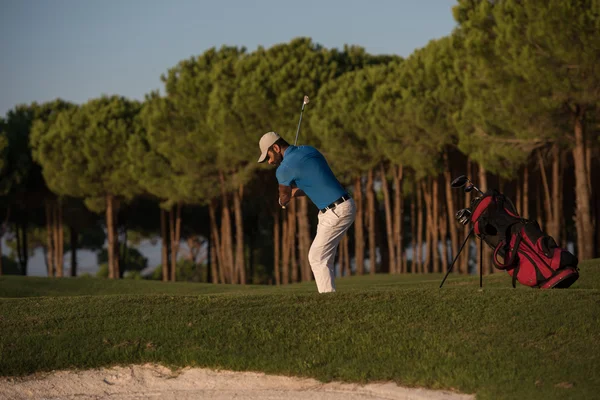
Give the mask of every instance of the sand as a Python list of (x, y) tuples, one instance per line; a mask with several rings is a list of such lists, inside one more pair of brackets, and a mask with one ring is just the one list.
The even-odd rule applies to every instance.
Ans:
[(126, 367), (116, 367), (77, 371), (57, 371), (49, 373), (40, 373), (25, 377), (0, 377), (0, 399), (5, 400), (37, 399), (41, 400), (74, 399), (80, 400), (99, 399), (121, 400), (148, 399), (180, 400), (201, 399), (222, 400), (227, 399), (248, 400), (269, 399), (330, 400), (373, 400), (378, 399), (445, 400), (474, 399), (474, 396), (446, 391), (430, 390), (419, 388), (405, 388), (392, 383), (380, 383), (363, 385), (334, 382), (324, 384), (312, 379), (267, 375), (263, 373), (247, 372), (219, 371), (200, 368), (186, 368), (174, 371), (159, 365), (145, 364)]

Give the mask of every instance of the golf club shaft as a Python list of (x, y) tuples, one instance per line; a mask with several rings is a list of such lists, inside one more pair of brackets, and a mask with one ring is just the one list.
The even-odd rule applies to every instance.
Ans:
[[(303, 113), (305, 106), (308, 102), (309, 100), (308, 96), (305, 95), (303, 99), (303, 102), (300, 115), (299, 121), (298, 125), (295, 139), (294, 144), (295, 147), (297, 144), (299, 134), (302, 120)], [(282, 205), (282, 209), (286, 209), (286, 207)]]
[(303, 113), (305, 105), (304, 101), (302, 107), (299, 121), (297, 129), (296, 136), (294, 144), (295, 147), (297, 144), (298, 137), (300, 129), (302, 118)]
[(478, 187), (474, 185), (474, 184), (471, 180), (467, 179), (467, 181), (473, 186), (473, 190), (474, 189), (482, 195), (484, 194)]

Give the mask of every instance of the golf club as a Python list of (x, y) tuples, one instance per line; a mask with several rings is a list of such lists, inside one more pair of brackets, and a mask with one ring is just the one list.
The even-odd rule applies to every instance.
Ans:
[(309, 103), (309, 98), (306, 94), (303, 99), (303, 103), (302, 105), (300, 117), (297, 129), (296, 136), (294, 144), (294, 146), (296, 146), (300, 129), (302, 118), (303, 113), (305, 106), (305, 105)]
[(465, 186), (468, 181), (469, 185), (463, 190), (467, 193), (473, 190), (473, 189), (480, 193), (482, 195), (484, 194), (481, 190), (474, 185), (465, 175), (462, 175), (457, 178), (451, 183), (451, 187), (455, 188), (459, 188)]
[[(294, 145), (295, 147), (297, 144), (297, 142), (301, 124), (303, 112), (305, 107), (305, 105), (309, 103), (309, 99), (308, 95), (305, 95), (303, 99), (303, 102), (300, 115), (299, 121), (296, 134)], [(286, 209), (285, 205), (281, 207), (284, 209)]]

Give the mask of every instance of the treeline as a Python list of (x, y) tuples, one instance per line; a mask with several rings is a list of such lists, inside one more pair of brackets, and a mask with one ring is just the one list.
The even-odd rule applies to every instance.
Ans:
[[(358, 204), (356, 223), (340, 246), (337, 257), (340, 274), (445, 272), (468, 231), (454, 220), (455, 211), (469, 205), (470, 195), (449, 188), (452, 178), (467, 173), (481, 189), (497, 188), (513, 198), (522, 216), (535, 220), (564, 247), (571, 243), (580, 260), (599, 256), (600, 194), (598, 188), (599, 150), (598, 100), (600, 92), (600, 1), (459, 1), (452, 11), (458, 26), (450, 36), (434, 40), (405, 59), (392, 55), (372, 55), (356, 45), (330, 50), (305, 37), (249, 52), (244, 48), (225, 46), (179, 62), (160, 77), (165, 90), (149, 92), (141, 102), (118, 96), (102, 96), (79, 105), (63, 101), (15, 106), (1, 122), (0, 186), (5, 230), (12, 235), (21, 273), (26, 273), (28, 255), (35, 246), (44, 248), (49, 276), (63, 276), (64, 251), (85, 247), (98, 250), (105, 242), (98, 239), (98, 228), (106, 232), (108, 277), (119, 278), (128, 269), (129, 237), (162, 237), (161, 277), (175, 281), (181, 242), (188, 241), (189, 260), (202, 267), (202, 280), (217, 283), (288, 283), (313, 279), (307, 255), (316, 226), (316, 208), (305, 198), (294, 199), (286, 211), (277, 206), (277, 183), (272, 168), (257, 164), (259, 137), (273, 129), (292, 142), (304, 94), (310, 95), (298, 143), (319, 147)], [(469, 274), (477, 264), (475, 254), (465, 251), (456, 271)], [(494, 272), (486, 249), (485, 273)]]

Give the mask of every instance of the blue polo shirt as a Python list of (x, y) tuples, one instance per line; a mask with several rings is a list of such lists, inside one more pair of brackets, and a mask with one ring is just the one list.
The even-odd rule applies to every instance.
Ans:
[(289, 146), (284, 153), (284, 157), (276, 172), (276, 176), (279, 184), (289, 186), (293, 184), (304, 192), (319, 209), (324, 208), (344, 195), (346, 191), (334, 175), (324, 157), (318, 150), (311, 146), (302, 145), (304, 146)]

